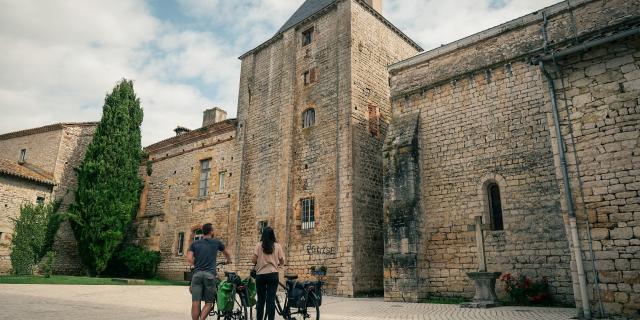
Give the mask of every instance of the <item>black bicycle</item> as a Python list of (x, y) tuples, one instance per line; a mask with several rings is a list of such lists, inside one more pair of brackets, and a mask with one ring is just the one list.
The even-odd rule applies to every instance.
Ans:
[(286, 320), (297, 320), (294, 316), (298, 315), (305, 319), (311, 319), (320, 320), (320, 308), (322, 300), (322, 291), (323, 281), (311, 281), (297, 282), (298, 275), (285, 275), (286, 280), (284, 284), (278, 283), (285, 291), (284, 305), (282, 305), (276, 294), (276, 312)]
[[(231, 310), (218, 310), (217, 303), (217, 295), (213, 307), (209, 313), (209, 317), (214, 317), (218, 320), (253, 320), (253, 314), (252, 310), (249, 306), (248, 288), (242, 284), (241, 278), (234, 272), (224, 272), (227, 281), (232, 285), (231, 295), (234, 304)], [(221, 262), (216, 264), (219, 273), (220, 271), (219, 267), (226, 264), (226, 262)]]

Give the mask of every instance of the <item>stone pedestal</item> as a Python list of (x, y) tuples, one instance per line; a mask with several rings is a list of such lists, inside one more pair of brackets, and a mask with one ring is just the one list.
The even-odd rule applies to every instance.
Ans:
[(501, 272), (470, 272), (466, 274), (475, 282), (476, 292), (472, 302), (464, 303), (460, 305), (460, 307), (469, 308), (488, 308), (495, 307), (500, 305), (497, 300), (497, 296), (495, 290), (496, 280), (501, 274)]

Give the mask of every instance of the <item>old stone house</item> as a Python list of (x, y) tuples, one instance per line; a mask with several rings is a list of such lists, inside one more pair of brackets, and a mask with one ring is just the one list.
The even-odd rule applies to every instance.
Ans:
[(482, 216), (488, 227), (484, 237), (489, 270), (548, 277), (554, 297), (596, 314), (617, 315), (637, 319), (640, 315), (640, 136), (640, 1), (583, 0), (563, 2), (390, 66), (393, 119), (384, 145), (385, 173), (385, 297), (391, 300), (419, 300), (430, 295), (471, 296), (474, 289), (465, 273), (478, 268), (474, 233), (467, 231), (475, 216)]
[[(4, 134), (0, 135), (0, 274), (10, 273), (11, 265), (9, 256), (13, 226), (12, 220), (19, 216), (20, 207), (24, 202), (41, 203), (53, 201), (61, 201), (61, 210), (65, 210), (73, 200), (73, 190), (76, 184), (76, 176), (73, 169), (78, 166), (84, 157), (84, 153), (93, 136), (97, 123), (90, 122), (86, 123), (61, 123)], [(54, 268), (57, 273), (78, 274), (82, 269), (73, 235), (69, 225), (63, 222), (56, 236), (54, 248), (58, 255)]]

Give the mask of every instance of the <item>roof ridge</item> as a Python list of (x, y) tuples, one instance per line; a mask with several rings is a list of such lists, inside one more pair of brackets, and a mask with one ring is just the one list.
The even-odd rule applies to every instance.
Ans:
[(34, 134), (47, 132), (61, 129), (66, 126), (97, 126), (100, 122), (59, 122), (51, 124), (33, 128), (29, 128), (11, 132), (0, 134), (0, 140), (4, 140)]

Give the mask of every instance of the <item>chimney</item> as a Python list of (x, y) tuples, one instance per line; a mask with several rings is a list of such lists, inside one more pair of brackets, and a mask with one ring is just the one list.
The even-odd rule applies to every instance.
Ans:
[(174, 130), (174, 131), (177, 137), (178, 136), (191, 131), (191, 130), (185, 127), (179, 126), (177, 126)]
[(364, 0), (366, 3), (379, 13), (382, 14), (382, 0)]
[(206, 126), (226, 120), (227, 113), (223, 110), (219, 108), (215, 107), (214, 108), (208, 109), (204, 111), (202, 127), (206, 127)]

